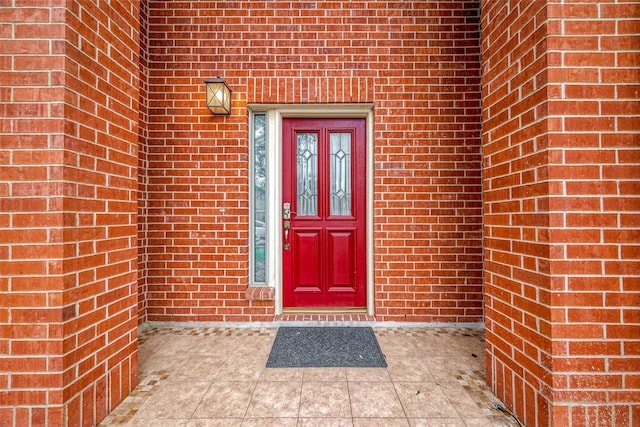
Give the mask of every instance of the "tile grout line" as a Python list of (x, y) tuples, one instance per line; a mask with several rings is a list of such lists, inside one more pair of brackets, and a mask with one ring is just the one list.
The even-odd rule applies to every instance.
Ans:
[(345, 369), (346, 384), (347, 388), (347, 393), (349, 400), (349, 405), (351, 424), (353, 426), (355, 426), (355, 420), (351, 396), (351, 390), (349, 386), (350, 381), (349, 380), (348, 371), (347, 373)]
[(296, 426), (300, 424), (300, 417), (302, 402), (302, 393), (304, 386), (304, 374), (303, 377), (300, 382), (300, 389), (298, 401), (298, 406), (296, 422)]
[(206, 390), (202, 395), (202, 396), (198, 402), (198, 403), (194, 408), (189, 418), (188, 419), (186, 424), (190, 424), (189, 423), (193, 418), (200, 406), (203, 402), (205, 397), (211, 389), (212, 388), (214, 383), (215, 383), (215, 380), (212, 380)]
[[(264, 367), (262, 369), (259, 376), (258, 377), (255, 381), (251, 394), (249, 398), (243, 415), (241, 419), (241, 427), (243, 423), (244, 425), (244, 421), (248, 419), (247, 414), (248, 416), (248, 411), (254, 398), (256, 389), (257, 389), (261, 377), (264, 371)], [(266, 365), (266, 360), (265, 363)]]
[(408, 415), (404, 404), (398, 393), (398, 390), (394, 381), (390, 374), (389, 373), (390, 380), (396, 396), (402, 408), (403, 412), (405, 416), (405, 420), (406, 420), (408, 425), (410, 425), (410, 423)]

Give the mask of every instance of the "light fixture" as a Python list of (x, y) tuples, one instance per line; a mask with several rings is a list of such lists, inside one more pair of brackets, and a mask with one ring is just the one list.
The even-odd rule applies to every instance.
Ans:
[(218, 77), (216, 78), (204, 80), (206, 87), (206, 104), (208, 109), (215, 115), (229, 115), (231, 112), (231, 91), (224, 79)]

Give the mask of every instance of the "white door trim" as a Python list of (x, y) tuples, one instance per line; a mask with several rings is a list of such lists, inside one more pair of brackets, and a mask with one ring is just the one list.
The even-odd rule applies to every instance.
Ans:
[(262, 112), (266, 113), (267, 135), (267, 179), (270, 184), (267, 190), (267, 207), (266, 220), (268, 224), (266, 240), (267, 244), (266, 269), (266, 285), (275, 288), (275, 315), (282, 314), (283, 309), (282, 284), (282, 235), (281, 231), (282, 217), (282, 119), (286, 117), (297, 118), (366, 118), (366, 274), (367, 314), (374, 315), (374, 275), (373, 204), (374, 173), (373, 155), (374, 147), (373, 138), (374, 134), (373, 129), (374, 123), (373, 104), (303, 104), (299, 105), (279, 104), (249, 104), (249, 110), (255, 112)]

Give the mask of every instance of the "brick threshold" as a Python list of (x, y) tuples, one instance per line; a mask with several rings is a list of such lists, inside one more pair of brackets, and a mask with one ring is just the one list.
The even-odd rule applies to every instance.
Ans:
[(364, 322), (371, 323), (376, 321), (376, 317), (365, 313), (282, 313), (284, 314), (274, 316), (274, 322), (337, 322)]

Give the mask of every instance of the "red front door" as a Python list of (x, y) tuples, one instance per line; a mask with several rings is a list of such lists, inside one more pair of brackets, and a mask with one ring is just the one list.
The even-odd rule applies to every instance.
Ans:
[(365, 210), (366, 204), (365, 147), (365, 119), (283, 119), (283, 308), (366, 308), (366, 259)]

